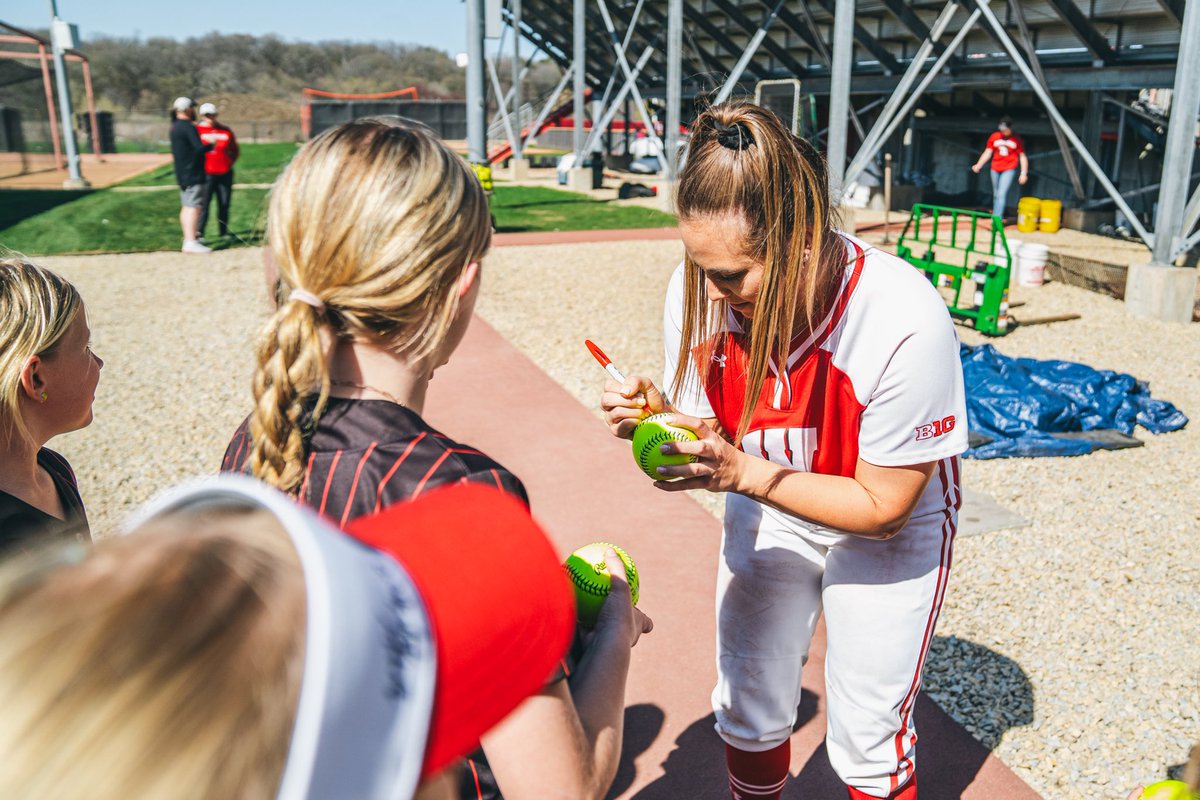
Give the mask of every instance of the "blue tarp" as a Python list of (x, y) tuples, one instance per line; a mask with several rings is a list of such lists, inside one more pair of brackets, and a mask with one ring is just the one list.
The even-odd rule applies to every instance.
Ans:
[(998, 353), (991, 344), (975, 346), (961, 345), (960, 356), (964, 372), (969, 430), (993, 440), (968, 450), (965, 456), (983, 459), (1018, 456), (1056, 456), (1081, 455), (1106, 446), (1106, 442), (1082, 438), (1063, 439), (1052, 436), (1057, 433), (1113, 429), (1129, 435), (1139, 423), (1154, 434), (1182, 429), (1189, 419), (1171, 404), (1151, 397), (1147, 384), (1127, 374), (1093, 368), (1074, 362), (1009, 357)]

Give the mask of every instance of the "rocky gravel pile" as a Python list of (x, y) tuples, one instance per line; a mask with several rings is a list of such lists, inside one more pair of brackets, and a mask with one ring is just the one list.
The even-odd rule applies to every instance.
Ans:
[[(1164, 778), (1200, 736), (1200, 707), (1196, 625), (1200, 613), (1200, 422), (1177, 433), (1155, 436), (1139, 431), (1145, 447), (1078, 457), (964, 462), (964, 482), (1026, 518), (1029, 526), (957, 540), (954, 573), (926, 671), (926, 688), (936, 701), (1036, 789), (1049, 798), (1124, 798), (1133, 785)], [(74, 464), (94, 528), (103, 532), (155, 491), (188, 476), (214, 472), (233, 430), (249, 409), (253, 337), (266, 313), (258, 250), (243, 249), (201, 258), (166, 253), (46, 258), (43, 262), (76, 282), (88, 303), (96, 350), (105, 360), (93, 426), (53, 442)], [(660, 376), (662, 360), (661, 317), (663, 290), (683, 251), (675, 241), (500, 248), (485, 263), (479, 314), (594, 412), (604, 376), (583, 346), (585, 337), (596, 340), (625, 372)], [(1129, 318), (1120, 302), (1072, 287), (1053, 285), (1014, 291), (1026, 319), (1078, 311), (1082, 320), (1025, 327), (991, 343), (1006, 354), (1071, 360), (1131, 373), (1192, 416), (1200, 415), (1200, 325), (1179, 326)], [(713, 513), (720, 514), (720, 498), (698, 496)], [(984, 341), (972, 331), (959, 329), (964, 342)]]

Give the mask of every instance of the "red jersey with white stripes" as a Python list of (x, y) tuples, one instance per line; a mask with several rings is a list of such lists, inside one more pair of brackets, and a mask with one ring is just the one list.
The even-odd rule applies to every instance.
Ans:
[[(331, 398), (307, 442), (305, 472), (299, 495), (300, 500), (339, 525), (392, 504), (413, 499), (435, 487), (464, 482), (486, 483), (508, 492), (528, 505), (526, 490), (517, 477), (479, 450), (456, 442), (428, 425), (417, 413), (389, 401)], [(248, 472), (250, 447), (249, 419), (241, 424), (227, 448), (221, 471)]]
[[(845, 265), (839, 292), (830, 312), (814, 329), (795, 338), (785, 364), (772, 361), (761, 393), (748, 400), (746, 383), (749, 343), (741, 316), (730, 310), (723, 331), (715, 334), (707, 383), (701, 388), (694, 367), (683, 389), (673, 391), (677, 410), (694, 416), (717, 419), (724, 431), (737, 431), (745, 402), (755, 404), (748, 432), (738, 444), (743, 451), (797, 470), (852, 477), (859, 458), (878, 466), (903, 466), (955, 458), (967, 448), (965, 401), (958, 339), (943, 300), (925, 277), (906, 262), (847, 236)], [(665, 385), (671, 386), (682, 332), (683, 276), (681, 267), (671, 279), (664, 315)], [(744, 515), (748, 524), (767, 515), (788, 527), (813, 531), (813, 525), (776, 510), (730, 496), (728, 523)], [(946, 511), (947, 499), (937, 481), (932, 481), (914, 512), (913, 518)], [(956, 465), (947, 464), (947, 474), (957, 474)]]

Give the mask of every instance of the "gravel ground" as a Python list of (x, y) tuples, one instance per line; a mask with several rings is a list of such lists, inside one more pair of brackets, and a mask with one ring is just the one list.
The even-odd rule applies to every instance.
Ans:
[[(1011, 459), (965, 462), (964, 481), (1030, 520), (1028, 527), (958, 540), (955, 569), (926, 672), (926, 686), (933, 698), (1038, 791), (1051, 798), (1123, 798), (1131, 786), (1165, 777), (1200, 736), (1200, 703), (1194, 644), (1200, 584), (1200, 434), (1195, 425), (1176, 433), (1145, 437), (1146, 447), (1069, 459)], [(229, 436), (248, 409), (252, 338), (266, 308), (257, 250), (243, 249), (202, 258), (165, 253), (47, 258), (43, 262), (75, 281), (88, 301), (97, 351), (106, 359), (92, 427), (54, 441), (75, 466), (94, 527), (102, 532), (153, 492), (186, 476), (213, 472)], [(582, 402), (594, 410), (603, 376), (581, 343), (591, 337), (627, 372), (661, 372), (661, 298), (668, 276), (683, 252), (678, 241), (501, 248), (486, 263), (479, 313)], [(1078, 311), (1081, 320), (1023, 328), (990, 343), (1009, 355), (1067, 359), (1127, 372), (1150, 382), (1154, 395), (1174, 402), (1194, 416), (1200, 392), (1200, 325), (1178, 326), (1128, 318), (1119, 302), (1075, 288), (1052, 284), (1013, 292), (1027, 318)], [(959, 329), (965, 342), (983, 341), (974, 332)], [(716, 514), (721, 504), (699, 497)]]

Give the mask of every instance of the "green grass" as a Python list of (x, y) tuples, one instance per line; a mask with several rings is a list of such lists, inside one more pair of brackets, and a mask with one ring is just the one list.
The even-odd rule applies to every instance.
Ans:
[[(272, 183), (297, 150), (299, 145), (285, 141), (284, 143), (262, 143), (241, 145), (241, 154), (234, 168), (235, 182), (240, 183)], [(175, 185), (173, 166), (169, 164), (126, 181), (123, 185), (132, 186), (160, 186)]]
[[(178, 192), (172, 189), (129, 192), (106, 190), (77, 192), (30, 190), (0, 190), (0, 245), (31, 255), (176, 250), (180, 245)], [(499, 232), (583, 230), (674, 226), (674, 216), (652, 209), (593, 200), (584, 195), (547, 188), (497, 186), (491, 202)], [(230, 224), (247, 244), (259, 244), (268, 190), (240, 189), (234, 191)], [(243, 242), (233, 239), (218, 246), (240, 246)], [(215, 231), (215, 217), (209, 224), (210, 235)]]
[(508, 186), (498, 185), (491, 202), (498, 232), (518, 232), (673, 227), (676, 223), (674, 216), (655, 209), (606, 201), (593, 200), (586, 195), (541, 187)]
[[(181, 243), (178, 192), (173, 190), (136, 192), (100, 191), (74, 193), (76, 198), (0, 229), (0, 245), (30, 255), (77, 253), (177, 250)], [(234, 190), (232, 198), (230, 228), (251, 244), (260, 243), (257, 231), (261, 226), (267, 191), (259, 189)], [(12, 195), (34, 195), (43, 192), (7, 190), (0, 193), (0, 214)], [(215, 216), (209, 220), (210, 239), (215, 235)], [(235, 239), (230, 244), (242, 244)]]

